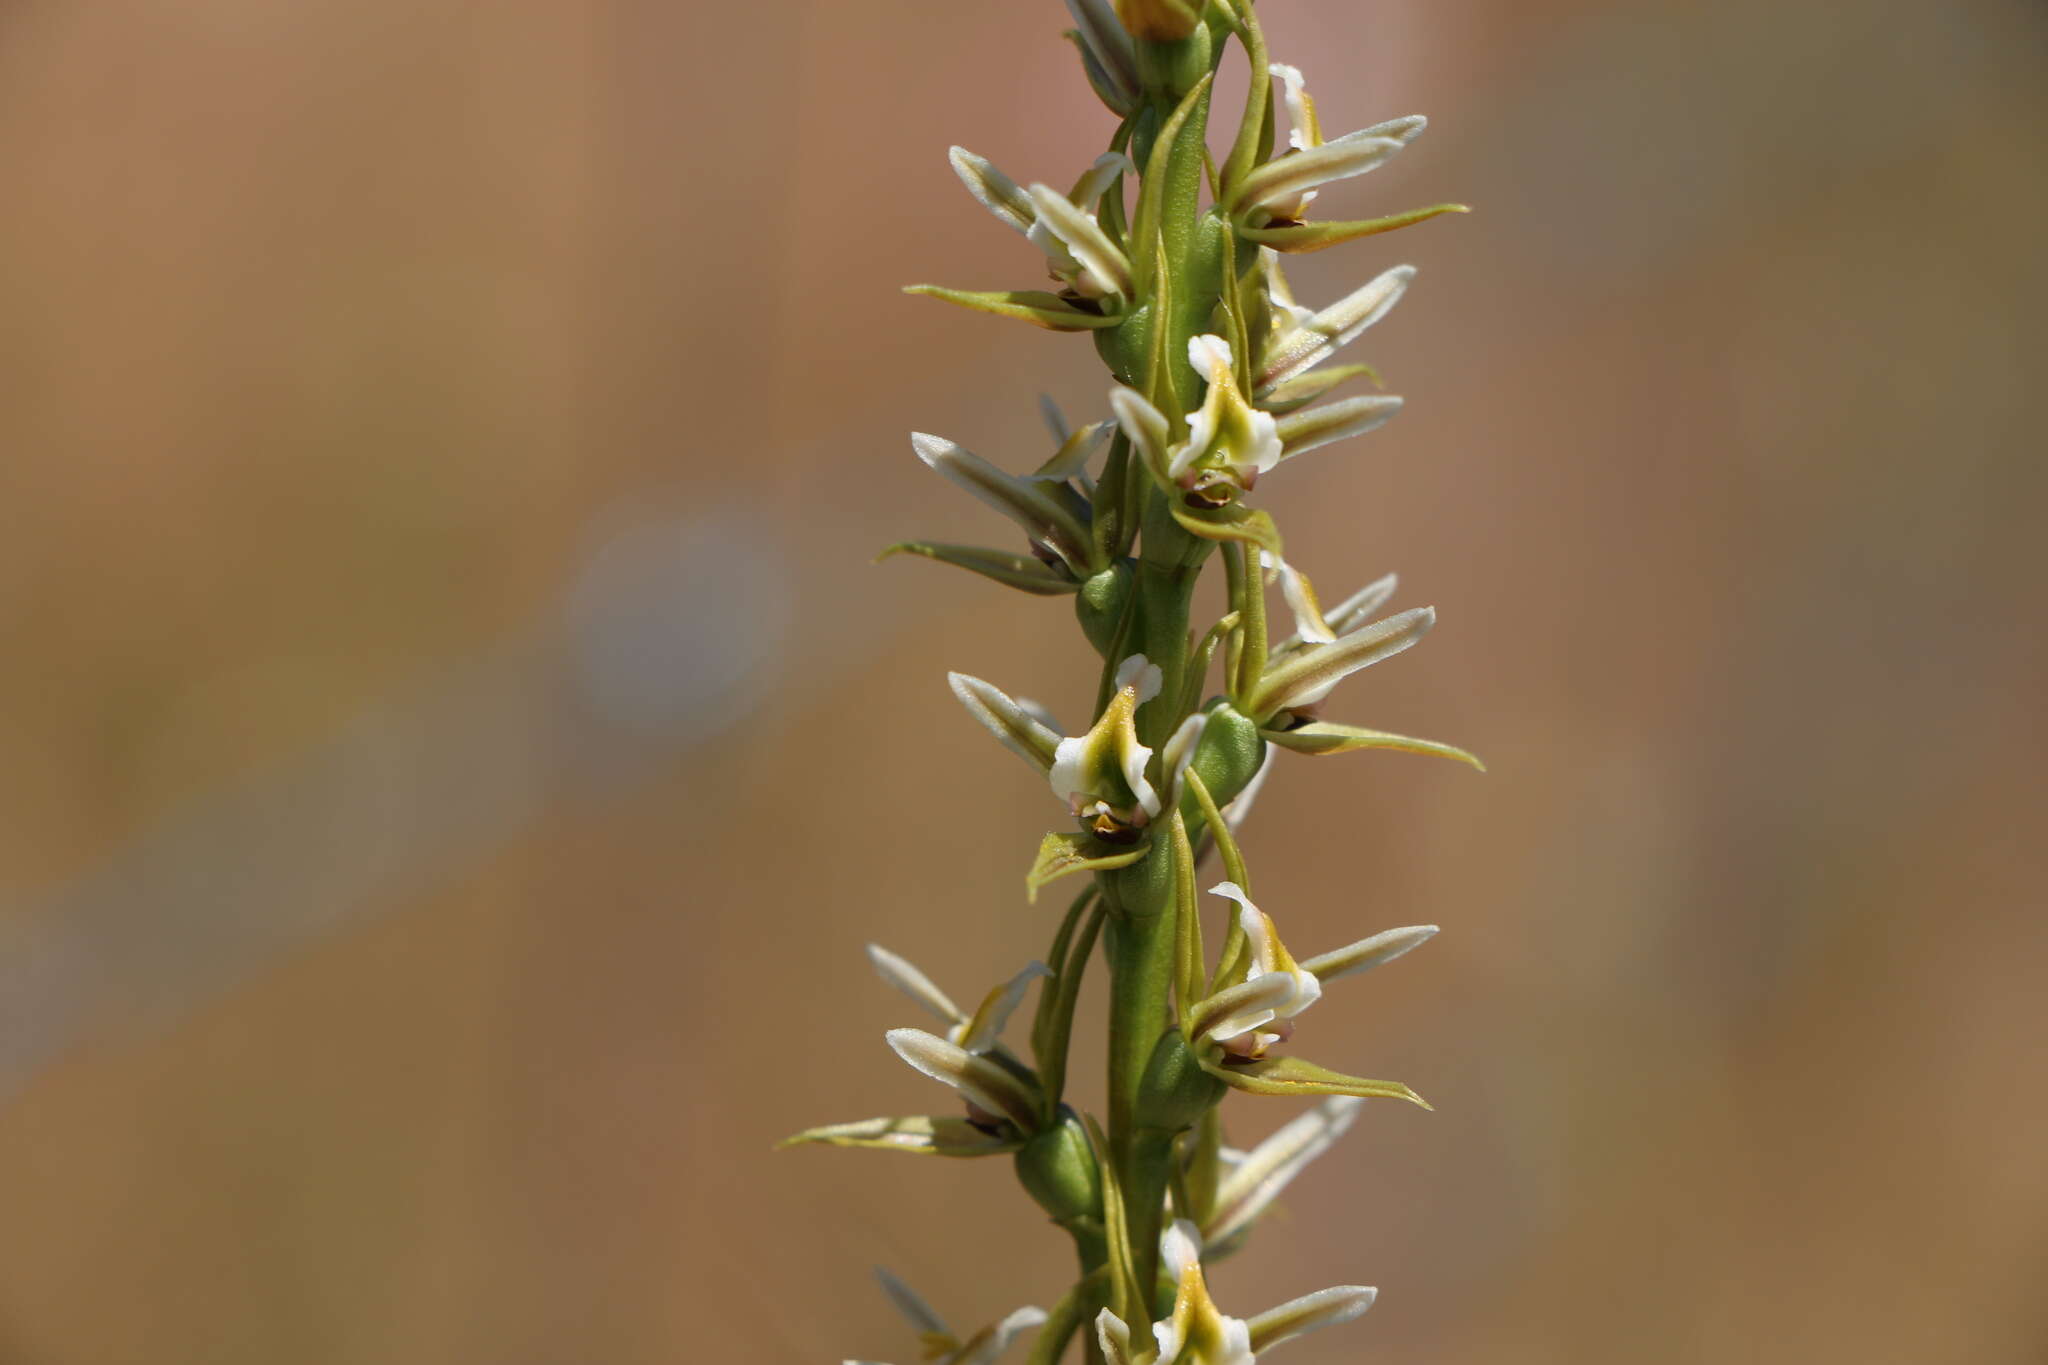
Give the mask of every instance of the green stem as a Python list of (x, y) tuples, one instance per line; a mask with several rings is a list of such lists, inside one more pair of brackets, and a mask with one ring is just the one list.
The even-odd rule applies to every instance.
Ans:
[(1265, 573), (1256, 558), (1257, 552), (1249, 547), (1232, 543), (1225, 546), (1232, 591), (1231, 605), (1238, 613), (1243, 630), (1243, 645), (1233, 684), (1232, 701), (1241, 705), (1256, 687), (1268, 661), (1269, 645), (1265, 608)]
[(1046, 1018), (1043, 1046), (1037, 1054), (1048, 1122), (1056, 1114), (1063, 1097), (1065, 1076), (1068, 1063), (1072, 1024), (1081, 982), (1104, 918), (1104, 908), (1099, 902), (1088, 916), (1079, 939), (1060, 970), (1053, 997), (1053, 1005)]

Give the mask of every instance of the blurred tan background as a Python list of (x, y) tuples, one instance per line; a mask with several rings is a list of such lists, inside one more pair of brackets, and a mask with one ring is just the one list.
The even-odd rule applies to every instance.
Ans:
[[(1034, 395), (1092, 415), (1104, 387), (1087, 345), (900, 296), (899, 283), (1028, 284), (1034, 257), (959, 191), (943, 153), (960, 140), (1025, 177), (1066, 180), (1109, 132), (1072, 64), (1057, 3), (748, 5), (401, 1), (66, 5), (0, 4), (0, 639), (0, 1361), (8, 1365), (915, 1360), (866, 1269), (894, 1265), (961, 1327), (1060, 1292), (1067, 1254), (995, 1166), (767, 1147), (807, 1123), (945, 1106), (879, 1039), (909, 1016), (859, 956), (877, 938), (969, 995), (1042, 950), (1049, 916), (1016, 893), (1052, 803), (945, 695), (942, 670), (963, 667), (1078, 714), (1083, 655), (1064, 608), (871, 551), (897, 538), (990, 539), (1001, 525), (916, 466), (904, 433), (942, 431), (1015, 468), (1041, 458)], [(1370, 1318), (1282, 1357), (1323, 1362), (2032, 1362), (2048, 1355), (2043, 785), (2043, 307), (2048, 18), (2019, 1), (1267, 3), (1276, 54), (1305, 66), (1333, 129), (1421, 109), (1433, 131), (1393, 167), (1325, 195), (1347, 217), (1455, 197), (1481, 211), (1309, 260), (1296, 284), (1317, 301), (1400, 259), (1423, 267), (1406, 303), (1362, 345), (1411, 403), (1397, 424), (1260, 491), (1332, 594), (1393, 567), (1443, 618), (1427, 646), (1346, 686), (1345, 717), (1470, 744), (1492, 773), (1379, 755), (1282, 767), (1250, 838), (1264, 901), (1309, 951), (1400, 922), (1447, 926), (1429, 950), (1332, 997), (1311, 1017), (1315, 1056), (1421, 1088), (1436, 1114), (1377, 1104), (1216, 1289), (1240, 1313), (1337, 1280), (1382, 1287)], [(1288, 1110), (1236, 1101), (1236, 1133), (1256, 1138)]]

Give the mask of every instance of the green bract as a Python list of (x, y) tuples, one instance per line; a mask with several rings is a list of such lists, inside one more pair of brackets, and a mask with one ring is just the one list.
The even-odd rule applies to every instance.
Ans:
[[(1246, 1319), (1228, 1316), (1210, 1299), (1203, 1263), (1241, 1247), (1287, 1183), (1352, 1125), (1365, 1098), (1421, 1099), (1403, 1083), (1355, 1077), (1304, 1059), (1293, 1046), (1329, 982), (1391, 961), (1434, 936), (1434, 925), (1387, 929), (1317, 956), (1297, 957), (1250, 893), (1250, 868), (1236, 838), (1280, 750), (1316, 756), (1385, 748), (1479, 762), (1450, 745), (1323, 718), (1322, 708), (1341, 680), (1416, 645), (1437, 619), (1429, 606), (1382, 615), (1396, 586), (1388, 575), (1328, 609), (1260, 496), (1262, 478), (1309, 479), (1330, 455), (1290, 462), (1380, 428), (1402, 409), (1372, 365), (1335, 356), (1390, 314), (1414, 281), (1414, 267), (1382, 261), (1357, 288), (1319, 309), (1298, 302), (1282, 270), (1282, 254), (1322, 249), (1463, 210), (1452, 203), (1361, 219), (1316, 219), (1319, 195), (1400, 155), (1426, 127), (1412, 114), (1328, 138), (1300, 70), (1271, 61), (1253, 0), (1064, 0), (1087, 84), (1116, 120), (1101, 156), (1056, 178), (1017, 180), (965, 147), (951, 149), (952, 172), (990, 216), (1028, 242), (1016, 288), (972, 291), (921, 285), (911, 291), (1059, 332), (1087, 332), (1108, 370), (1098, 406), (1077, 429), (1049, 410), (1050, 449), (1029, 473), (1014, 473), (941, 436), (912, 436), (920, 460), (1013, 524), (1007, 546), (909, 540), (883, 551), (946, 563), (1035, 597), (1072, 597), (1079, 638), (1100, 667), (1061, 704), (1086, 722), (1071, 734), (1046, 709), (963, 672), (949, 675), (954, 696), (996, 739), (1027, 762), (1057, 800), (1026, 877), (1024, 915), (1050, 883), (1084, 887), (1051, 932), (1046, 954), (964, 1011), (903, 958), (873, 947), (876, 971), (935, 1018), (938, 1029), (891, 1028), (886, 1039), (904, 1062), (953, 1091), (949, 1112), (831, 1124), (795, 1135), (789, 1143), (964, 1157), (1009, 1154), (1023, 1189), (1073, 1242), (1078, 1270), (1048, 1312), (1022, 1308), (963, 1340), (892, 1276), (883, 1285), (916, 1328), (923, 1359), (989, 1365), (1029, 1327), (1041, 1327), (1030, 1361), (1050, 1365), (1076, 1346), (1092, 1365), (1241, 1365), (1296, 1335), (1362, 1314), (1376, 1291), (1342, 1284)], [(1095, 1103), (1066, 1093), (1077, 1000), (1098, 951), (1108, 981), (1107, 1092)], [(1220, 1106), (1232, 1092), (1319, 1100), (1247, 1152), (1226, 1144)], [(1234, 129), (1211, 129), (1214, 78), (1234, 49), (1249, 65), (1245, 104)], [(1002, 1028), (1036, 986), (1028, 1060), (1002, 1045)], [(1220, 564), (1225, 606), (1213, 621), (1194, 617), (1200, 575)], [(1203, 887), (1230, 904), (1205, 935)], [(1280, 636), (1267, 612), (1276, 587), (1294, 630)]]

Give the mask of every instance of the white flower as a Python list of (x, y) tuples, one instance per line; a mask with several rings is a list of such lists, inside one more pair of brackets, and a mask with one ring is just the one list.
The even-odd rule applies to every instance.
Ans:
[(1225, 881), (1212, 888), (1210, 892), (1235, 902), (1244, 946), (1226, 966), (1225, 985), (1189, 1010), (1187, 1035), (1193, 1042), (1219, 1045), (1229, 1057), (1241, 1061), (1260, 1060), (1272, 1045), (1292, 1035), (1291, 1021), (1321, 997), (1324, 981), (1380, 965), (1422, 944), (1437, 932), (1436, 926), (1413, 926), (1385, 932), (1299, 963), (1284, 945), (1271, 918), (1258, 908), (1236, 883)]
[(1083, 735), (1062, 737), (1034, 707), (977, 678), (958, 673), (948, 675), (956, 696), (1001, 742), (1042, 770), (1057, 798), (1095, 835), (1110, 842), (1135, 842), (1139, 831), (1178, 800), (1181, 782), (1207, 721), (1200, 712), (1189, 716), (1163, 746), (1160, 787), (1148, 777), (1154, 750), (1138, 741), (1135, 722), (1137, 708), (1160, 694), (1162, 671), (1141, 654), (1124, 659), (1114, 679), (1115, 691), (1096, 723)]
[(1246, 938), (1250, 966), (1231, 1008), (1207, 1007), (1198, 1037), (1221, 1045), (1232, 1055), (1256, 1058), (1287, 1035), (1284, 1031), (1260, 1032), (1264, 1024), (1295, 1017), (1321, 997), (1321, 985), (1316, 976), (1296, 963), (1281, 941), (1270, 917), (1260, 911), (1237, 884), (1225, 881), (1210, 889), (1212, 893), (1238, 903), (1238, 924)]

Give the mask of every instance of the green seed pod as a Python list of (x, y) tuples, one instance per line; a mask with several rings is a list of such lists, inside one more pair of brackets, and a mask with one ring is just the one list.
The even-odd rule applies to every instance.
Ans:
[(1131, 593), (1133, 570), (1128, 561), (1121, 561), (1085, 580), (1076, 595), (1076, 614), (1084, 633), (1092, 646), (1105, 657), (1115, 648)]
[[(1255, 723), (1222, 699), (1208, 709), (1208, 720), (1192, 764), (1219, 807), (1234, 799), (1257, 773), (1265, 757), (1265, 743)], [(1198, 821), (1198, 808), (1190, 797), (1182, 800), (1183, 813)]]
[(1056, 1224), (1069, 1225), (1079, 1220), (1100, 1220), (1103, 1212), (1101, 1177), (1083, 1125), (1072, 1109), (1062, 1106), (1057, 1123), (1034, 1136), (1013, 1158), (1019, 1181)]
[(1176, 1133), (1192, 1126), (1223, 1097), (1227, 1087), (1203, 1069), (1176, 1027), (1164, 1033), (1153, 1051), (1142, 1081), (1138, 1109), (1138, 1126)]

